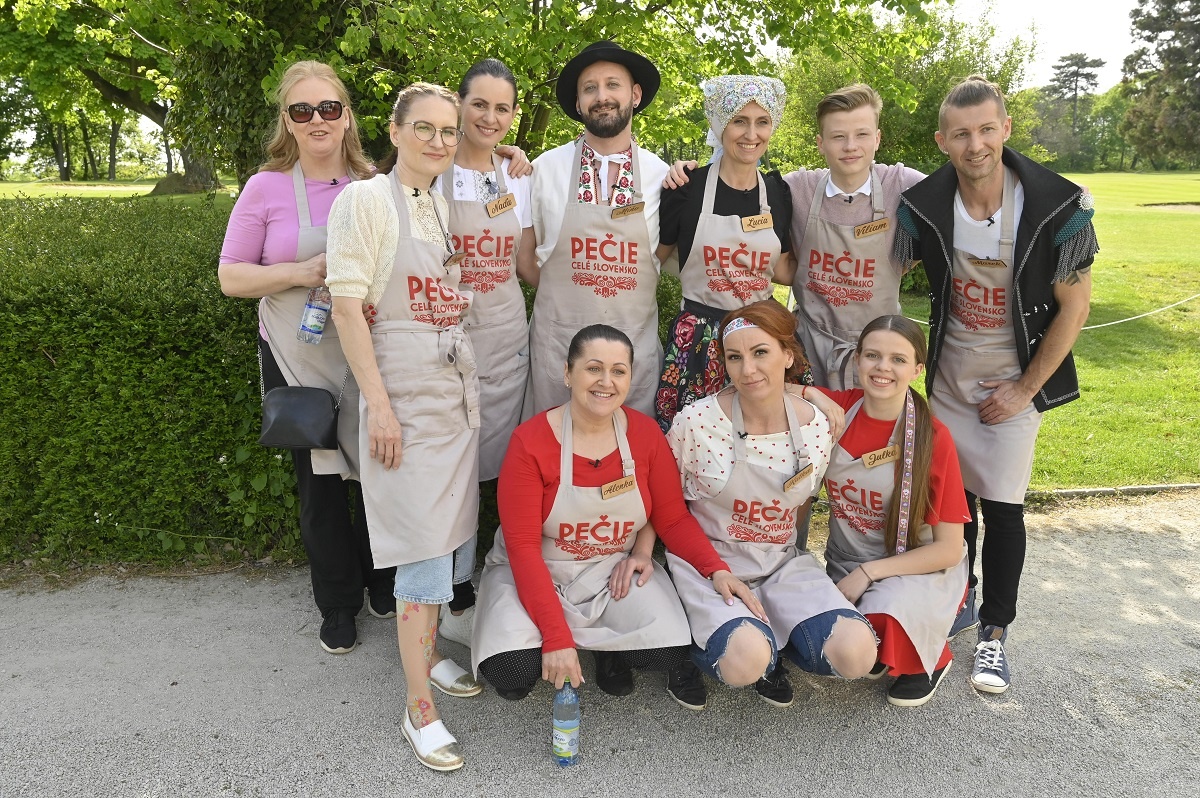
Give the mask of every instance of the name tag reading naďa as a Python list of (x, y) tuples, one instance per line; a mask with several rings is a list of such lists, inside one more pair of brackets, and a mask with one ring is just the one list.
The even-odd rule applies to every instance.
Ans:
[(752, 232), (773, 227), (773, 216), (769, 213), (740, 218), (743, 232)]
[(611, 218), (615, 220), (629, 216), (644, 213), (645, 201), (630, 204), (625, 206), (614, 208), (611, 214)]
[(502, 213), (506, 212), (515, 208), (516, 205), (515, 194), (509, 193), (487, 203), (486, 202), (485, 208), (490, 218), (494, 218)]
[(631, 474), (601, 486), (601, 496), (602, 500), (606, 500), (628, 492), (636, 487), (636, 482), (635, 475)]
[(811, 475), (814, 469), (814, 463), (810, 463), (785, 482), (783, 487), (785, 492), (789, 491), (799, 483)]
[(863, 465), (868, 468), (872, 468), (896, 460), (899, 455), (900, 447), (896, 444), (873, 451), (865, 453), (861, 458)]
[(882, 232), (887, 231), (890, 227), (889, 219), (885, 217), (881, 219), (876, 220), (855, 226), (853, 229), (854, 238), (858, 239), (873, 235)]

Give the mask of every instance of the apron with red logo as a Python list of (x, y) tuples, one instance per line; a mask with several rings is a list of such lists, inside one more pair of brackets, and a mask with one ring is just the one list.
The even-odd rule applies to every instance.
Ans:
[[(596, 650), (630, 650), (679, 646), (689, 644), (688, 622), (670, 579), (663, 574), (654, 574), (640, 589), (634, 580), (626, 597), (614, 602), (607, 584), (612, 571), (633, 547), (639, 530), (647, 523), (647, 513), (636, 481), (630, 488), (605, 500), (602, 487), (578, 487), (573, 484), (573, 439), (569, 405), (565, 407), (561, 434), (560, 483), (549, 515), (543, 523), (542, 553), (577, 648)], [(498, 653), (541, 647), (542, 635), (520, 602), (501, 530), (497, 531), (493, 548), (487, 555), (480, 586), (472, 649), (473, 666)], [(618, 412), (613, 419), (625, 478), (636, 473), (627, 438), (625, 414)]]
[[(271, 352), (288, 385), (322, 388), (341, 398), (338, 420), (338, 450), (310, 450), (313, 474), (339, 474), (345, 479), (359, 479), (358, 457), (359, 389), (353, 375), (349, 373), (335, 324), (327, 323), (319, 344), (315, 345), (299, 341), (296, 336), (310, 288), (293, 287), (262, 298), (259, 307), (259, 317), (266, 331)], [(326, 251), (327, 231), (326, 226), (313, 226), (301, 167), (298, 161), (291, 170), (299, 220), (296, 261), (303, 261)]]
[[(525, 419), (568, 402), (570, 395), (563, 382), (567, 348), (576, 331), (591, 324), (608, 324), (627, 334), (634, 347), (632, 382), (625, 404), (649, 416), (654, 416), (654, 396), (663, 356), (658, 333), (657, 285), (659, 277), (647, 224), (642, 193), (639, 148), (633, 146), (634, 200), (627, 206), (611, 206), (577, 202), (574, 191), (570, 192), (555, 247), (542, 267), (530, 327), (530, 385), (526, 400)], [(577, 142), (570, 186), (579, 185), (582, 138)]]
[(453, 259), (449, 242), (440, 246), (413, 235), (406, 200), (394, 175), (376, 178), (390, 181), (398, 217), (399, 239), (389, 283), (375, 305), (377, 313), (370, 332), (376, 361), (402, 432), (400, 468), (389, 471), (369, 455), (369, 426), (372, 421), (362, 400), (359, 439), (362, 482), (373, 557), (376, 568), (419, 562), (451, 553), (476, 533), (478, 508), (479, 391), (471, 345), (460, 321), (472, 302), (472, 293), (460, 287), (460, 267)]
[(680, 273), (683, 297), (714, 308), (732, 310), (754, 302), (773, 297), (771, 282), (781, 252), (781, 244), (770, 219), (771, 209), (768, 203), (765, 180), (761, 174), (757, 175), (760, 216), (745, 218), (713, 214), (720, 162), (719, 157), (709, 168), (704, 189), (701, 211), (691, 249), (683, 261), (685, 266)]
[[(813, 459), (805, 446), (791, 398), (785, 401), (793, 451), (797, 459), (797, 473), (792, 479), (747, 461), (745, 440), (738, 433), (745, 429), (738, 397), (734, 391), (732, 409), (734, 464), (728, 480), (716, 497), (689, 501), (689, 508), (735, 576), (745, 581), (762, 603), (779, 649), (786, 645), (794, 628), (806, 619), (835, 608), (853, 609), (797, 535), (797, 525), (805, 522), (806, 504), (818, 491), (825, 463)], [(731, 620), (754, 617), (740, 601), (729, 607), (711, 583), (686, 562), (668, 552), (669, 570), (687, 614), (695, 644), (705, 649), (712, 633)]]
[[(860, 565), (888, 557), (884, 535), (887, 510), (895, 485), (895, 459), (874, 467), (866, 467), (861, 457), (853, 458), (840, 445), (835, 447), (824, 479), (830, 503), (829, 533), (825, 555), (829, 577), (837, 582)], [(857, 608), (862, 614), (881, 613), (896, 618), (913, 644), (928, 675), (935, 669), (966, 588), (966, 547), (964, 542), (962, 559), (952, 567), (926, 574), (893, 576), (873, 583), (859, 599)], [(923, 519), (911, 534), (924, 545), (933, 542), (932, 529)], [(861, 398), (846, 414), (847, 429), (863, 405)], [(903, 432), (903, 415), (887, 445), (893, 446)]]
[(827, 173), (817, 184), (802, 242), (794, 245), (798, 258), (794, 288), (800, 321), (798, 331), (810, 362), (815, 383), (836, 390), (853, 389), (858, 383), (851, 361), (860, 331), (877, 316), (901, 313), (899, 301), (900, 274), (891, 262), (886, 232), (892, 220), (887, 219), (882, 185), (876, 170), (871, 168), (871, 220), (858, 225), (837, 225), (819, 218), (830, 177)]
[[(499, 157), (493, 156), (497, 194), (482, 201), (466, 201), (447, 198), (449, 209), (449, 226), (455, 251), (464, 256), (461, 266), (462, 283), (474, 292), (474, 299), (463, 321), (475, 355), (479, 380), (481, 413), (479, 478), (483, 481), (497, 478), (511, 434), (520, 420), (529, 368), (528, 329), (524, 297), (516, 273), (515, 263), (522, 233), (513, 195), (508, 193)], [(440, 189), (444, 176), (437, 181)]]
[(948, 427), (958, 449), (964, 488), (983, 499), (1021, 505), (1031, 477), (1036, 440), (1042, 416), (1032, 403), (1001, 424), (985, 425), (979, 420), (978, 407), (995, 389), (980, 387), (979, 381), (1020, 379), (1022, 372), (1015, 344), (1012, 311), (1014, 229), (1013, 196), (1016, 178), (1011, 169), (1005, 169), (999, 258), (983, 258), (955, 249), (952, 270), (954, 289), (937, 373), (930, 394), (930, 404), (939, 419)]

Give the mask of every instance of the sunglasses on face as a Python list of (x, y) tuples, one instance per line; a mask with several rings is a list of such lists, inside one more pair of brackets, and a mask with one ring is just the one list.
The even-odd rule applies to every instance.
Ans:
[(324, 121), (334, 121), (342, 117), (343, 111), (343, 105), (340, 101), (326, 100), (315, 106), (302, 102), (289, 105), (287, 111), (289, 118), (295, 123), (301, 124), (310, 122), (316, 112)]
[(426, 142), (432, 141), (436, 133), (440, 132), (442, 141), (446, 147), (456, 146), (460, 141), (464, 132), (455, 127), (437, 128), (430, 123), (422, 121), (399, 123), (403, 125), (412, 125), (414, 133), (419, 140)]

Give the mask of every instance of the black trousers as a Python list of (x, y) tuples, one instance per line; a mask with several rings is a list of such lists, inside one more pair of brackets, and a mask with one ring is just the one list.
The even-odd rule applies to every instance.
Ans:
[[(542, 672), (542, 649), (538, 648), (522, 649), (499, 653), (479, 662), (479, 673), (496, 689), (510, 691), (527, 691), (535, 685)], [(608, 653), (615, 655), (631, 668), (642, 670), (669, 670), (678, 666), (688, 659), (690, 646), (683, 646), (603, 652), (593, 652), (593, 656)]]
[[(314, 601), (322, 612), (337, 608), (348, 609), (356, 613), (362, 609), (364, 587), (373, 593), (392, 594), (396, 568), (374, 569), (370, 547), (361, 487), (357, 481), (344, 480), (338, 475), (313, 474), (310, 450), (292, 450), (300, 508), (301, 537), (309, 559)], [(267, 342), (259, 338), (264, 389), (268, 390), (286, 383)]]
[(978, 613), (981, 625), (1007, 626), (1015, 619), (1018, 590), (1026, 552), (1026, 529), (1023, 516), (1023, 504), (1013, 504), (980, 499), (978, 509), (975, 494), (965, 492), (972, 521), (964, 526), (964, 534), (968, 549), (970, 575), (969, 583), (973, 588), (978, 582), (975, 572), (980, 510), (986, 532), (982, 548), (981, 565), (984, 580), (983, 601)]

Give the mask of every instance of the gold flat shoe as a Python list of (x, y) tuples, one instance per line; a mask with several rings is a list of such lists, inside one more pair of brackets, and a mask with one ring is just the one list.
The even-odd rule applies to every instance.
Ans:
[(419, 761), (428, 768), (438, 771), (451, 771), (463, 767), (464, 761), (458, 741), (448, 732), (441, 720), (435, 721), (417, 730), (412, 724), (407, 711), (405, 709), (402, 730)]
[(448, 658), (445, 658), (430, 670), (430, 681), (435, 687), (447, 695), (454, 697), (469, 697), (477, 695), (483, 691), (483, 686), (468, 672)]

